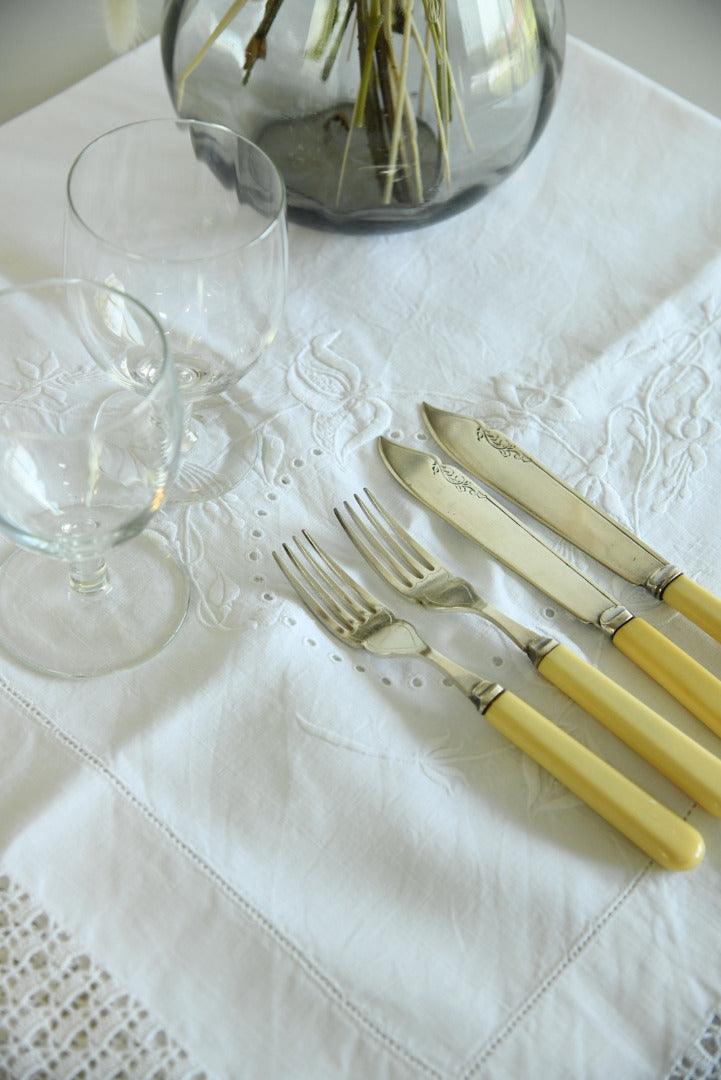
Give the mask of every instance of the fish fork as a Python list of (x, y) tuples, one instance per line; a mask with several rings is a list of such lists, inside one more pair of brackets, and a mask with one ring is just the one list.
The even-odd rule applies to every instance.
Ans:
[(517, 696), (496, 683), (466, 669), (430, 647), (408, 621), (400, 619), (342, 569), (304, 530), (302, 539), (293, 537), (294, 548), (284, 542), (281, 553), (272, 551), (277, 564), (310, 612), (332, 635), (349, 645), (380, 657), (413, 656), (425, 658), (445, 673), (489, 722), (658, 863), (670, 870), (689, 870), (703, 859), (705, 842), (697, 830)]
[(428, 608), (471, 612), (481, 616), (505, 633), (532, 661), (540, 673), (609, 729), (713, 815), (721, 816), (721, 760), (567, 647), (554, 639), (537, 633), (494, 608), (478, 594), (470, 582), (455, 575), (416, 541), (389, 513), (366, 487), (365, 500), (357, 493), (354, 498), (362, 517), (348, 501), (344, 501), (345, 516), (337, 507), (334, 513), (348, 536), (363, 556), (383, 579), (405, 597)]

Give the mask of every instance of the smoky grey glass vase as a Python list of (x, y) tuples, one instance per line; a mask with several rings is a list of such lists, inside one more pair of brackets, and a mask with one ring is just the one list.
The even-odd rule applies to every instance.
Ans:
[(286, 182), (289, 217), (313, 225), (350, 231), (417, 227), (461, 210), (482, 197), (523, 163), (544, 129), (557, 96), (565, 53), (565, 15), (562, 0), (244, 0), (165, 0), (161, 32), (162, 59), (169, 92), (178, 115), (224, 123), (258, 144), (272, 158)]

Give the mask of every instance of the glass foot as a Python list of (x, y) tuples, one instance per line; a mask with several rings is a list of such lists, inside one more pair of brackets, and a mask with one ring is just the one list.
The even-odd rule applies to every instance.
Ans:
[(165, 505), (185, 504), (212, 500), (235, 488), (245, 477), (252, 468), (258, 455), (258, 437), (245, 418), (241, 409), (229, 393), (193, 403), (189, 427), (189, 435), (185, 441), (185, 448), (181, 455), (179, 471), (168, 492)]
[(146, 531), (108, 552), (108, 587), (97, 592), (79, 593), (70, 587), (68, 564), (41, 554), (18, 549), (0, 565), (0, 643), (22, 662), (44, 673), (70, 677), (89, 677), (103, 675), (137, 665), (157, 654), (176, 634), (185, 619), (190, 600), (190, 582), (185, 571), (160, 535)]

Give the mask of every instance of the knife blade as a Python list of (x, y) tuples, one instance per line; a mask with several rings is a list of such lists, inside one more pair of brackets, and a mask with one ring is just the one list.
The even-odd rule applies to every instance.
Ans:
[(674, 697), (716, 734), (721, 736), (721, 681), (642, 618), (633, 614), (555, 551), (540, 537), (464, 473), (429, 454), (380, 437), (379, 446), (382, 459), (391, 473), (405, 489), (466, 536), (584, 622), (603, 630), (618, 649)]
[(721, 600), (652, 549), (622, 525), (563, 481), (503, 434), (470, 417), (451, 413), (423, 402), (422, 410), (426, 426), (440, 446), (463, 467), (579, 548), (631, 583), (642, 586), (651, 594), (683, 614), (716, 640), (721, 642)]

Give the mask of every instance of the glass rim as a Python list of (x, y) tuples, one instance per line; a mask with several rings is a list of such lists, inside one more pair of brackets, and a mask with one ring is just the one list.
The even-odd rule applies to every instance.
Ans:
[[(67, 207), (72, 217), (84, 230), (109, 249), (122, 253), (125, 258), (171, 265), (184, 262), (208, 262), (220, 257), (227, 258), (240, 250), (249, 249), (257, 246), (286, 220), (287, 193), (284, 179), (278, 168), (266, 152), (250, 139), (224, 124), (187, 117), (160, 116), (147, 118), (124, 123), (101, 132), (83, 146), (74, 159), (68, 171), (65, 186)], [(72, 193), (73, 179), (81, 162), (99, 144), (112, 136), (142, 128), (148, 128), (155, 125), (186, 128), (197, 127), (221, 132), (250, 147), (267, 162), (279, 185), (280, 196), (277, 209), (265, 227), (246, 243), (232, 245), (221, 252), (189, 256), (150, 256), (140, 251), (135, 251), (109, 239), (90, 225), (78, 209)]]
[[(161, 393), (161, 386), (164, 380), (170, 377), (174, 394), (179, 397), (179, 391), (174, 360), (168, 344), (166, 335), (156, 315), (140, 300), (133, 295), (99, 281), (75, 276), (55, 276), (11, 284), (0, 288), (0, 302), (5, 296), (22, 293), (39, 293), (43, 290), (66, 288), (70, 286), (82, 286), (84, 291), (88, 288), (104, 291), (132, 304), (146, 315), (155, 329), (160, 342), (160, 370), (158, 378), (151, 384), (149, 389), (127, 413), (132, 414), (143, 409)], [(87, 346), (83, 343), (85, 350), (92, 356)]]

